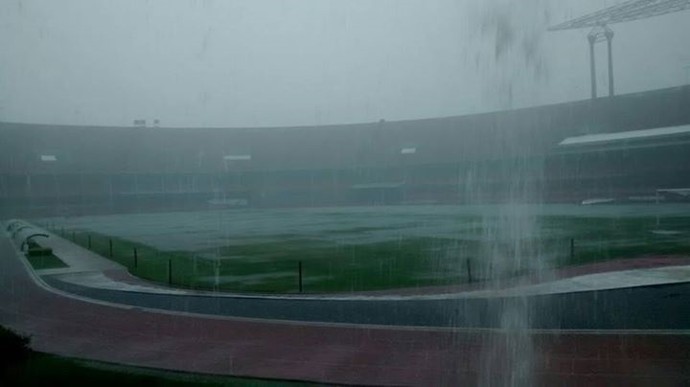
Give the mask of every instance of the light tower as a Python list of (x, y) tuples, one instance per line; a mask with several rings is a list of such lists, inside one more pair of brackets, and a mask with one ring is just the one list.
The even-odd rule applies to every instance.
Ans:
[(565, 22), (549, 28), (550, 31), (587, 28), (593, 28), (588, 35), (588, 39), (590, 46), (590, 62), (592, 98), (597, 98), (595, 47), (596, 43), (606, 41), (608, 49), (609, 96), (614, 96), (614, 73), (612, 43), (614, 33), (609, 26), (613, 24), (637, 20), (690, 9), (690, 0), (629, 0), (617, 5)]
[(611, 97), (615, 95), (614, 88), (613, 59), (612, 48), (612, 43), (614, 32), (606, 25), (602, 25), (593, 28), (588, 35), (588, 39), (590, 46), (590, 57), (591, 77), (592, 99), (598, 98), (597, 97), (596, 66), (595, 51), (595, 46), (597, 42), (607, 41), (608, 57), (609, 95)]

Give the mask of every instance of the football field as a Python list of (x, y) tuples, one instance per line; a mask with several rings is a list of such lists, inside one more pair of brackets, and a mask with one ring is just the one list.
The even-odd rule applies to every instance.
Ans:
[(591, 206), (569, 205), (399, 206), (281, 209), (248, 209), (54, 218), (35, 220), (53, 231), (124, 265), (135, 275), (150, 280), (186, 288), (243, 292), (282, 293), (298, 292), (302, 267), (302, 291), (311, 293), (360, 291), (457, 284), (544, 273), (554, 268), (606, 260), (632, 258), (648, 255), (690, 255), (690, 204), (640, 204)]

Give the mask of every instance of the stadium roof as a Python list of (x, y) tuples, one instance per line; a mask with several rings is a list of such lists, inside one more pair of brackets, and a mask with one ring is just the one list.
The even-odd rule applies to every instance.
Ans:
[(586, 135), (567, 138), (560, 142), (559, 146), (594, 145), (604, 143), (608, 143), (632, 140), (640, 140), (653, 139), (678, 135), (690, 134), (690, 125), (683, 125), (681, 126), (669, 127), (631, 131)]
[[(547, 155), (557, 149), (581, 151), (580, 147), (556, 147), (564, 138), (588, 133), (617, 132), (623, 129), (630, 131), (690, 124), (690, 86), (679, 87), (618, 96), (611, 101), (581, 101), (476, 115), (421, 120), (320, 127), (274, 128), (163, 128), (58, 126), (32, 124), (0, 123), (0, 174), (23, 176), (27, 174), (67, 174), (75, 176), (75, 184), (79, 184), (79, 174), (118, 174), (124, 179), (131, 174), (170, 174), (174, 173), (207, 174), (256, 171), (278, 173), (307, 170), (319, 171), (376, 169), (385, 167), (486, 162), (516, 157)], [(381, 183), (374, 172), (364, 183)]]
[(576, 29), (600, 26), (642, 19), (674, 12), (682, 11), (690, 8), (690, 0), (630, 0), (623, 3), (568, 21), (549, 28), (552, 31), (559, 30)]

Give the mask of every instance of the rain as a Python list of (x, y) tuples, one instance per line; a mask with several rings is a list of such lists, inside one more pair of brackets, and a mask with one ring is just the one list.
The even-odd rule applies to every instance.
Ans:
[(189, 385), (434, 385), (524, 386), (578, 383), (680, 385), (690, 380), (687, 366), (690, 280), (690, 64), (688, 0), (487, 0), (120, 0), (7, 0), (0, 3), (0, 268), (0, 384), (76, 384), (161, 382)]

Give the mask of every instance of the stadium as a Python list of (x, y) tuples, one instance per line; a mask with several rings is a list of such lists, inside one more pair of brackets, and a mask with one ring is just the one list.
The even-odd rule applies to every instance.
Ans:
[[(135, 119), (132, 126), (60, 125), (0, 121), (0, 331), (0, 385), (138, 384), (287, 386), (320, 385), (425, 386), (680, 385), (690, 384), (690, 239), (690, 83), (667, 80), (629, 94), (615, 93), (611, 25), (690, 9), (690, 0), (631, 0), (548, 28), (552, 31), (588, 28), (592, 95), (589, 99), (454, 116), (335, 125), (259, 127), (163, 127), (158, 120)], [(510, 8), (490, 10), (487, 29), (496, 28), (496, 58), (500, 54), (499, 36), (510, 41)], [(608, 96), (597, 94), (596, 43), (606, 43), (608, 54)], [(210, 18), (216, 4), (187, 5)], [(207, 31), (198, 60), (209, 42)]]
[[(505, 201), (511, 179), (517, 169), (539, 189), (539, 200), (555, 203), (576, 203), (597, 198), (622, 200), (651, 198), (660, 190), (682, 189), (689, 186), (690, 86), (502, 112), (423, 120), (320, 127), (255, 128), (57, 127), (46, 125), (0, 123), (0, 133), (4, 140), (0, 145), (0, 193), (3, 214), (68, 215), (124, 211), (200, 209), (218, 207), (293, 207), (386, 204), (422, 204), (487, 203)], [(666, 191), (662, 194), (673, 200), (683, 199), (682, 191)]]

